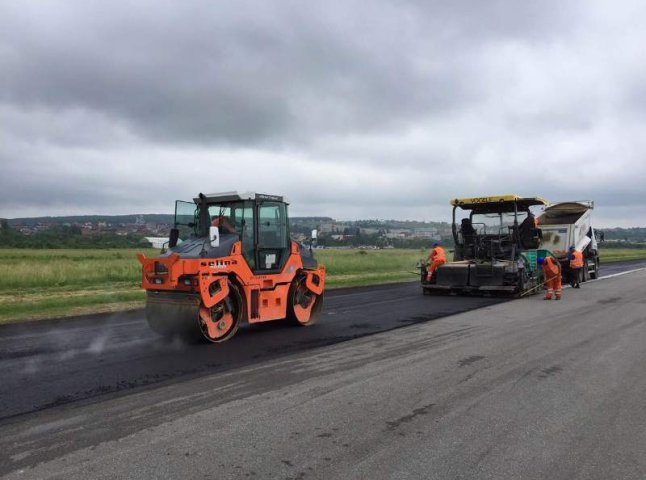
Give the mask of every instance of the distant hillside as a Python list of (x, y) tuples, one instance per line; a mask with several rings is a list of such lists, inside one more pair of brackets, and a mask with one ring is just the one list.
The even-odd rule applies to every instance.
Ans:
[[(22, 225), (31, 226), (38, 224), (62, 225), (67, 223), (74, 224), (92, 223), (103, 222), (117, 224), (131, 224), (142, 220), (146, 223), (161, 223), (172, 224), (174, 220), (174, 214), (132, 214), (128, 215), (94, 215), (60, 216), (32, 217), (7, 219), (10, 226)], [(290, 217), (290, 223), (310, 223), (333, 222), (334, 219), (327, 217)]]
[[(133, 214), (129, 215), (88, 215), (0, 219), (0, 247), (7, 248), (130, 248), (141, 246), (147, 237), (167, 237), (174, 222), (174, 214)], [(302, 241), (311, 236), (314, 229), (318, 231), (317, 241), (320, 246), (369, 246), (407, 248), (428, 248), (434, 241), (441, 241), (446, 247), (453, 244), (451, 224), (446, 222), (430, 222), (411, 220), (373, 220), (338, 221), (329, 217), (291, 217), (290, 222), (290, 233), (295, 240)], [(599, 238), (606, 240), (601, 244), (606, 248), (646, 248), (646, 228), (609, 228), (599, 232)]]
[(632, 228), (614, 228), (602, 229), (606, 241), (617, 241), (638, 243), (642, 243), (646, 242), (646, 228), (640, 227), (636, 227)]
[[(19, 218), (8, 219), (8, 223), (11, 227), (22, 226), (32, 227), (38, 225), (52, 226), (75, 225), (82, 225), (88, 223), (95, 224), (102, 222), (114, 225), (122, 224), (127, 225), (146, 223), (151, 224), (161, 224), (172, 225), (174, 218), (174, 214), (133, 214), (129, 215), (88, 215), (66, 216), (54, 216)], [(406, 220), (371, 220), (337, 221), (330, 217), (319, 217), (290, 217), (290, 223), (293, 229), (304, 232), (310, 228), (317, 228), (323, 224), (334, 224), (338, 227), (355, 227), (381, 229), (416, 228), (436, 228), (443, 232), (451, 226), (446, 222), (442, 222)], [(646, 227), (622, 228), (602, 228), (606, 240), (636, 243), (646, 243)]]
[(313, 222), (331, 222), (335, 221), (333, 218), (329, 217), (291, 217), (290, 215), (290, 222), (294, 223)]
[(38, 224), (42, 224), (61, 225), (67, 223), (76, 224), (104, 222), (116, 224), (132, 224), (142, 219), (146, 223), (162, 223), (171, 224), (174, 220), (174, 215), (170, 214), (134, 214), (130, 215), (92, 215), (44, 217), (35, 217), (7, 219), (10, 226), (23, 225), (32, 226)]

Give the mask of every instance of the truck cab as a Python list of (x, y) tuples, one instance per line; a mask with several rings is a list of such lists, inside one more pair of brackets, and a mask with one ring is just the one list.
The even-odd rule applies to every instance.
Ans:
[(588, 278), (597, 278), (599, 274), (599, 259), (597, 238), (591, 222), (592, 212), (594, 205), (593, 201), (586, 200), (582, 201), (572, 201), (549, 204), (538, 218), (539, 225), (542, 232), (541, 248), (552, 251), (561, 263), (564, 274), (569, 270), (568, 250), (571, 245), (583, 253), (584, 260), (583, 277), (584, 282)]

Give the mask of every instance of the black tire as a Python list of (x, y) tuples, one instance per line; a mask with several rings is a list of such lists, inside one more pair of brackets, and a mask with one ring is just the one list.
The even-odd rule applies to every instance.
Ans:
[(588, 280), (589, 276), (589, 271), (588, 260), (586, 259), (585, 258), (583, 267), (581, 270), (581, 277), (580, 279), (581, 283), (585, 282)]
[(595, 259), (594, 265), (595, 265), (594, 271), (590, 273), (590, 278), (593, 279), (598, 279), (599, 277), (599, 264), (598, 259)]
[(527, 276), (525, 269), (521, 269), (518, 273), (518, 284), (516, 293), (513, 295), (517, 298), (520, 298), (524, 293), (527, 287), (527, 280), (526, 276)]
[[(288, 295), (287, 316), (287, 320), (292, 324), (299, 326), (309, 326), (313, 325), (318, 321), (324, 302), (324, 293), (317, 295), (307, 289), (305, 285), (306, 275), (300, 274), (295, 277), (290, 287)], [(296, 311), (300, 308), (307, 308), (311, 305), (309, 317), (305, 319), (302, 312)], [(314, 302), (312, 306), (310, 302)]]

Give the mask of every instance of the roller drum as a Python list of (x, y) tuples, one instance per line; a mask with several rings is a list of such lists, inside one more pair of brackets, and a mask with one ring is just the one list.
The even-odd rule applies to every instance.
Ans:
[(148, 291), (147, 296), (145, 315), (148, 323), (151, 329), (162, 336), (171, 336), (178, 335), (188, 338), (201, 338), (202, 334), (198, 322), (199, 317), (200, 299), (199, 295), (173, 292), (162, 292)]

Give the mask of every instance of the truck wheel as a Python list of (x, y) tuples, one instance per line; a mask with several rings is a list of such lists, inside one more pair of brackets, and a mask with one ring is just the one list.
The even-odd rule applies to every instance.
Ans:
[(591, 279), (595, 279), (599, 278), (599, 264), (598, 260), (595, 259), (594, 266), (594, 271), (590, 273), (590, 277)]
[(582, 269), (581, 270), (581, 282), (585, 282), (588, 280), (589, 276), (589, 266), (587, 258), (584, 262), (584, 265)]

